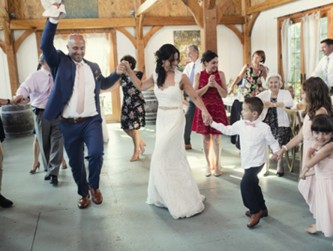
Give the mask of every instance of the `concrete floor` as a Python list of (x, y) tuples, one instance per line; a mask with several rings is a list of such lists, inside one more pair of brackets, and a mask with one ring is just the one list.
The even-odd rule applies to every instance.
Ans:
[(131, 140), (119, 129), (119, 124), (108, 124), (110, 141), (105, 148), (105, 160), (101, 176), (101, 188), (104, 198), (103, 204), (99, 206), (92, 204), (85, 210), (78, 209), (76, 205), (78, 198), (70, 169), (60, 171), (59, 186), (54, 188), (44, 179), (44, 172), (40, 171), (35, 175), (28, 174), (32, 163), (32, 148), (33, 136), (6, 139), (4, 146), (5, 156), (2, 192), (5, 196), (14, 201), (15, 205), (12, 209), (0, 209), (0, 250), (17, 251), (25, 250), (42, 251), (62, 250), (69, 251), (82, 250), (143, 251), (188, 251), (210, 251), (221, 250), (225, 251), (280, 250), (317, 250), (332, 250), (332, 238), (325, 238), (322, 234), (312, 235), (305, 233), (304, 228), (314, 222), (303, 199), (297, 190), (297, 175), (292, 173), (280, 179), (274, 175), (275, 171), (272, 165), (271, 176), (260, 178), (262, 187), (269, 211), (269, 217), (262, 219), (257, 227), (251, 230), (246, 227), (248, 219), (244, 214), (246, 210), (242, 204), (239, 187), (242, 171), (239, 167), (239, 154), (237, 149), (229, 143), (229, 138), (223, 137), (223, 149), (222, 156), (223, 176), (206, 178), (204, 174), (205, 161), (201, 149), (201, 136), (194, 134), (192, 144), (195, 149), (187, 152), (194, 176), (202, 194), (206, 196), (206, 208), (203, 213), (188, 219), (174, 220), (166, 210), (145, 204), (150, 159), (154, 144), (155, 126), (149, 126), (142, 130), (142, 136), (147, 145), (146, 152), (138, 162), (128, 162), (132, 152)]

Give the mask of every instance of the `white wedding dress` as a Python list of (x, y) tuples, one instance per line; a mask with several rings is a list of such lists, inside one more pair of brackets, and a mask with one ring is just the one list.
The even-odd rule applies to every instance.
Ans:
[[(155, 84), (154, 91), (158, 101), (159, 106), (157, 114), (156, 127), (156, 138), (155, 147), (153, 152), (151, 161), (147, 203), (155, 205), (159, 207), (166, 207), (169, 211), (173, 218), (178, 219), (179, 218), (190, 217), (203, 211), (204, 207), (203, 201), (205, 197), (200, 194), (198, 187), (193, 178), (192, 173), (186, 155), (183, 136), (184, 135), (185, 117), (182, 105), (183, 95), (183, 91), (178, 87), (181, 79), (182, 73), (176, 70), (175, 75), (175, 85), (162, 90)], [(154, 73), (154, 81), (156, 84), (157, 75)]]

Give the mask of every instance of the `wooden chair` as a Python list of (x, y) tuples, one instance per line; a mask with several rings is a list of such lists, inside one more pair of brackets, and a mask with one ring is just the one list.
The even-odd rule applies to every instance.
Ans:
[[(297, 110), (285, 108), (285, 110), (287, 113), (289, 117), (290, 122), (291, 134), (291, 138), (292, 138), (298, 134), (301, 129), (302, 125), (302, 120), (299, 111)], [(302, 151), (302, 143), (299, 144), (301, 145), (292, 148), (285, 153), (285, 156), (289, 172), (292, 172), (294, 168), (296, 157), (296, 153), (299, 152), (300, 165), (301, 167)]]

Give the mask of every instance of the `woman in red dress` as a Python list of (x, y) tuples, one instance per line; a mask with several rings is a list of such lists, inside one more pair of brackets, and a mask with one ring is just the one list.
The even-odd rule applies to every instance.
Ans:
[[(216, 53), (209, 50), (202, 55), (201, 60), (205, 69), (195, 76), (195, 84), (194, 88), (202, 99), (207, 109), (211, 115), (214, 121), (227, 125), (228, 123), (224, 104), (222, 98), (227, 96), (227, 87), (224, 73), (218, 70), (218, 57)], [(213, 176), (219, 176), (222, 174), (220, 165), (221, 145), (221, 133), (209, 126), (205, 125), (201, 117), (201, 110), (196, 109), (192, 126), (192, 130), (203, 135), (203, 146), (207, 164), (206, 175), (208, 178), (213, 170)]]

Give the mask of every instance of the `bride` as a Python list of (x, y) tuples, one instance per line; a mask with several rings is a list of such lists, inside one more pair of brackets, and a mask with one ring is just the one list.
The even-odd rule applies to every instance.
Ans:
[(200, 194), (198, 187), (193, 178), (192, 173), (186, 155), (183, 139), (185, 120), (182, 103), (184, 90), (202, 112), (203, 120), (208, 123), (212, 119), (206, 108), (200, 98), (193, 89), (190, 81), (187, 76), (177, 70), (179, 59), (179, 51), (172, 44), (165, 44), (155, 53), (156, 61), (156, 66), (155, 73), (145, 80), (141, 82), (135, 75), (126, 61), (122, 61), (117, 70), (120, 71), (125, 69), (135, 85), (142, 91), (154, 87), (154, 92), (159, 104), (158, 108), (156, 124), (156, 140), (150, 166), (150, 174), (149, 178), (147, 203), (160, 207), (166, 207), (173, 218), (177, 219), (186, 217), (190, 217), (203, 211), (204, 207), (203, 201), (205, 197)]

